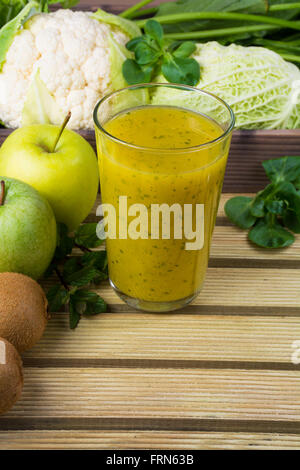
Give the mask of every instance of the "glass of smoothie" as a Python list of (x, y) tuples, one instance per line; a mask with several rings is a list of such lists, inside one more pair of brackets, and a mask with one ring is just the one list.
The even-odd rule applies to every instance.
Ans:
[(165, 312), (184, 307), (198, 295), (203, 285), (208, 263), (212, 235), (215, 223), (234, 123), (234, 116), (230, 107), (218, 97), (201, 90), (185, 85), (168, 84), (141, 84), (119, 90), (104, 97), (96, 106), (94, 116), (99, 163), (102, 206), (97, 213), (104, 216), (98, 226), (99, 232), (105, 233), (110, 283), (119, 296), (132, 307), (150, 312)]

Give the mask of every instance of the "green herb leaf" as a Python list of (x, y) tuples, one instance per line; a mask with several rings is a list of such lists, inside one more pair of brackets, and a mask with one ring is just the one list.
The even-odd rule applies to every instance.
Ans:
[(134, 52), (136, 48), (139, 43), (144, 41), (144, 37), (143, 36), (139, 36), (134, 38), (128, 42), (127, 41), (126, 47), (129, 51)]
[(145, 42), (139, 42), (136, 47), (135, 50), (135, 54), (136, 62), (140, 65), (144, 65), (149, 64), (158, 60), (158, 59), (161, 55), (161, 51), (156, 50), (148, 44)]
[(74, 242), (73, 238), (69, 236), (68, 229), (66, 225), (60, 222), (57, 226), (58, 231), (57, 240), (57, 249), (55, 255), (55, 260), (58, 261), (63, 259), (70, 254), (71, 254), (72, 250), (73, 250)]
[(132, 59), (127, 59), (123, 64), (122, 70), (124, 78), (129, 85), (133, 85), (135, 84), (151, 82), (151, 78), (154, 70), (154, 66), (148, 66), (142, 67), (138, 64)]
[(196, 47), (194, 43), (190, 41), (186, 42), (176, 42), (169, 45), (164, 45), (163, 30), (161, 25), (156, 20), (148, 20), (145, 24), (145, 35), (137, 37), (128, 42), (126, 48), (135, 54), (135, 59), (129, 58), (123, 63), (122, 72), (125, 79), (128, 84), (134, 84), (150, 82), (153, 77), (161, 72), (167, 80), (174, 83), (185, 84), (194, 86), (200, 81), (200, 67), (197, 61), (188, 57), (194, 52)]
[(258, 194), (254, 199), (251, 205), (250, 210), (252, 216), (259, 218), (264, 216), (265, 212), (264, 208), (265, 206), (265, 202), (263, 198), (261, 197), (259, 192)]
[(271, 200), (266, 203), (266, 208), (270, 213), (278, 215), (283, 215), (285, 210), (285, 205), (284, 201), (280, 200)]
[(81, 287), (86, 285), (93, 281), (93, 280), (99, 276), (99, 271), (96, 269), (92, 267), (87, 266), (73, 273), (66, 276), (66, 279), (67, 283), (73, 286)]
[(69, 300), (69, 294), (67, 290), (63, 288), (59, 285), (55, 285), (50, 288), (47, 293), (47, 298), (49, 305), (49, 310), (52, 312), (58, 312), (64, 304), (65, 305)]
[(263, 217), (267, 211), (273, 213), (279, 214), (283, 213), (285, 206), (285, 198), (284, 194), (289, 194), (289, 192), (294, 190), (294, 186), (284, 181), (276, 181), (278, 182), (273, 182), (266, 186), (264, 190), (258, 192), (255, 198), (254, 198), (251, 210), (252, 215), (259, 217)]
[(99, 298), (98, 294), (94, 292), (88, 291), (85, 289), (80, 289), (75, 293), (73, 299), (77, 301), (78, 302), (97, 302), (98, 298)]
[(165, 78), (170, 82), (181, 84), (185, 84), (191, 86), (196, 86), (200, 79), (200, 68), (199, 64), (195, 59), (189, 58), (173, 57), (170, 55), (164, 57), (162, 68), (162, 72)]
[(83, 247), (88, 248), (95, 248), (99, 246), (103, 243), (103, 240), (100, 240), (97, 235), (96, 231), (97, 227), (97, 223), (91, 223), (87, 224), (84, 224), (79, 227), (75, 234), (75, 243)]
[(107, 255), (106, 251), (98, 251), (96, 252), (88, 252), (83, 255), (80, 260), (83, 265), (86, 266), (92, 266), (106, 274), (107, 274)]
[(80, 269), (82, 269), (82, 265), (80, 265), (80, 260), (81, 262), (82, 257), (72, 257), (68, 259), (67, 260), (64, 264), (63, 271), (63, 277), (67, 279), (70, 276), (76, 272)]
[(299, 216), (300, 218), (300, 196), (299, 192), (295, 189), (295, 187), (292, 183), (283, 181), (280, 185), (278, 191), (278, 195), (284, 200), (285, 200), (289, 208), (290, 209), (296, 212)]
[(99, 296), (98, 295), (98, 299), (96, 301), (87, 303), (87, 307), (84, 313), (84, 315), (96, 315), (101, 313), (105, 313), (107, 310), (107, 305), (105, 301)]
[[(103, 243), (97, 238), (96, 231), (97, 224), (88, 224), (81, 226), (73, 236), (69, 235), (67, 227), (61, 223), (58, 227), (58, 246), (54, 257), (48, 272), (52, 272), (55, 270), (58, 275), (61, 285), (54, 286), (48, 291), (47, 295), (50, 311), (58, 311), (64, 304), (69, 311), (69, 316), (70, 328), (74, 329), (78, 324), (82, 314), (88, 315), (92, 315), (106, 311), (107, 306), (104, 300), (97, 294), (81, 288), (85, 288), (92, 282), (97, 283), (108, 278), (106, 250), (94, 252), (88, 249)], [(70, 256), (75, 243), (80, 247), (83, 252), (82, 256)], [(63, 264), (63, 270), (57, 266)]]
[(196, 46), (195, 42), (189, 41), (187, 41), (182, 43), (174, 50), (173, 54), (175, 57), (182, 58), (187, 58), (196, 51)]
[(283, 222), (286, 227), (293, 232), (299, 234), (300, 232), (300, 218), (295, 211), (287, 209), (283, 215)]
[(70, 329), (74, 329), (77, 327), (81, 317), (80, 311), (79, 313), (78, 308), (76, 301), (75, 302), (72, 298), (70, 301), (69, 308), (70, 311), (69, 320)]
[(76, 292), (71, 298), (70, 305), (70, 311), (71, 313), (70, 318), (70, 322), (72, 322), (71, 328), (75, 328), (78, 324), (81, 315), (91, 316), (106, 312), (107, 310), (107, 304), (97, 293), (81, 289)]
[(163, 29), (159, 22), (151, 19), (146, 22), (145, 28), (145, 32), (149, 37), (155, 41), (161, 46), (163, 45)]
[(285, 157), (269, 160), (264, 161), (262, 164), (269, 179), (275, 182), (285, 181), (294, 183), (296, 186), (300, 186), (300, 157), (296, 156), (285, 156)]
[(254, 225), (256, 221), (256, 217), (252, 215), (251, 210), (253, 199), (249, 197), (237, 196), (227, 201), (224, 208), (227, 216), (232, 222), (238, 226), (243, 229), (247, 229)]
[(259, 221), (250, 231), (248, 235), (249, 239), (250, 240), (257, 245), (264, 248), (282, 248), (287, 247), (293, 243), (295, 239), (292, 233), (283, 228), (278, 222), (275, 216), (272, 213), (270, 216), (266, 216), (264, 219)]

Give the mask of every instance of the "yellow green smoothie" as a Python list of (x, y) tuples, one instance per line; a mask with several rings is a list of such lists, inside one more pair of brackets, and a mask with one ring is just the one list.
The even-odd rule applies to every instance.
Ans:
[[(106, 132), (125, 143), (121, 143), (109, 138), (105, 138), (105, 144), (100, 145), (99, 154), (100, 175), (102, 202), (112, 204), (115, 208), (118, 216), (119, 206), (119, 196), (127, 196), (128, 206), (137, 203), (146, 205), (149, 210), (152, 204), (193, 204), (204, 204), (204, 246), (198, 250), (186, 250), (186, 238), (174, 239), (174, 224), (179, 222), (171, 217), (171, 239), (106, 239), (110, 279), (121, 292), (131, 297), (152, 302), (170, 302), (189, 297), (201, 290), (208, 262), (211, 238), (216, 216), (224, 175), (229, 146), (229, 141), (217, 140), (225, 132), (216, 122), (200, 114), (176, 107), (168, 106), (143, 106), (120, 113), (104, 125)], [(134, 218), (129, 216), (128, 223)]]

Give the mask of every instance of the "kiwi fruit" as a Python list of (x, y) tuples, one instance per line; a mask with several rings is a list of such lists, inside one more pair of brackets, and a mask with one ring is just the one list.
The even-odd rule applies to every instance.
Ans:
[(48, 304), (44, 291), (37, 282), (25, 275), (16, 273), (0, 273), (0, 336), (11, 342), (20, 353), (33, 347), (41, 337), (47, 324), (48, 316), (47, 308)]
[(6, 340), (0, 337), (0, 415), (8, 411), (16, 402), (19, 399), (22, 392), (23, 384), (23, 376), (22, 361), (20, 356), (14, 346)]

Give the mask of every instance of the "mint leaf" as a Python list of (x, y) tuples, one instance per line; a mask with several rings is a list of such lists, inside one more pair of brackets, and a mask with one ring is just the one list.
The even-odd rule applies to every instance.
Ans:
[(66, 282), (72, 286), (74, 286), (81, 287), (86, 285), (93, 281), (100, 274), (98, 270), (92, 267), (87, 266), (73, 273), (66, 276)]
[(285, 181), (293, 183), (298, 187), (300, 184), (300, 157), (296, 156), (285, 156), (285, 157), (274, 159), (264, 161), (262, 164), (267, 175), (270, 180), (276, 182)]
[(134, 53), (134, 58), (127, 58), (123, 64), (122, 69), (123, 76), (128, 84), (134, 84), (150, 82), (155, 75), (162, 73), (169, 82), (194, 86), (200, 81), (200, 67), (197, 61), (189, 57), (196, 49), (195, 43), (190, 41), (184, 42), (174, 42), (170, 45), (164, 44), (163, 29), (161, 25), (156, 21), (151, 19), (145, 22), (145, 34), (133, 39), (126, 44), (127, 49)]
[(106, 251), (98, 251), (96, 252), (88, 252), (84, 254), (81, 258), (81, 263), (86, 266), (92, 266), (96, 268), (96, 269), (105, 273), (107, 273), (107, 255)]
[(77, 290), (73, 297), (74, 300), (76, 300), (76, 302), (97, 302), (97, 301), (99, 297), (97, 293), (85, 290), (86, 289), (79, 289), (81, 290)]
[[(259, 193), (258, 196), (256, 196), (252, 202), (250, 209), (252, 216), (259, 218), (264, 216), (265, 212), (264, 208), (265, 206), (265, 202), (263, 198), (262, 198)], [(247, 228), (249, 227), (244, 227)]]
[(47, 294), (47, 298), (49, 305), (49, 310), (52, 312), (58, 312), (61, 308), (64, 305), (68, 302), (69, 298), (69, 294), (67, 290), (63, 288), (59, 285), (55, 285), (48, 290)]
[(74, 244), (74, 240), (69, 236), (68, 229), (66, 225), (62, 223), (58, 223), (57, 226), (58, 233), (57, 234), (57, 247), (56, 252), (54, 258), (57, 262), (63, 259), (71, 253), (73, 249)]
[(70, 300), (69, 309), (70, 310), (69, 321), (70, 329), (74, 329), (77, 327), (80, 320), (81, 316), (80, 312), (78, 311), (76, 301), (75, 303), (73, 299)]
[(278, 194), (281, 198), (285, 200), (289, 208), (296, 212), (300, 217), (300, 195), (299, 193), (295, 188), (293, 184), (289, 182), (282, 182), (279, 187)]
[(96, 293), (82, 289), (77, 291), (71, 296), (70, 303), (70, 328), (72, 329), (76, 328), (79, 322), (82, 315), (90, 316), (99, 314), (107, 311), (107, 303)]
[(127, 41), (126, 47), (129, 51), (133, 52), (135, 51), (137, 46), (139, 43), (144, 41), (144, 37), (143, 36), (139, 36), (135, 38), (134, 38), (128, 42)]
[(283, 215), (285, 210), (285, 205), (284, 201), (280, 200), (271, 200), (266, 203), (266, 208), (270, 213), (278, 215)]
[(65, 263), (63, 269), (63, 277), (67, 279), (70, 276), (75, 272), (83, 268), (79, 264), (80, 257), (70, 257)]
[(275, 217), (271, 215), (271, 217), (267, 217), (257, 223), (250, 231), (248, 235), (250, 241), (261, 247), (266, 248), (283, 248), (288, 246), (292, 244), (295, 239), (292, 233), (288, 231), (280, 225)]
[(145, 27), (145, 32), (149, 37), (155, 41), (161, 46), (163, 45), (163, 38), (164, 32), (163, 34), (163, 29), (160, 23), (154, 20), (151, 19), (146, 22)]
[(161, 55), (161, 51), (156, 50), (150, 46), (145, 42), (140, 42), (137, 46), (135, 51), (135, 55), (136, 61), (139, 65), (144, 65), (149, 64), (158, 60)]
[(105, 313), (107, 310), (107, 305), (105, 301), (100, 297), (98, 295), (98, 297), (97, 301), (93, 302), (88, 302), (85, 310), (84, 315), (96, 315), (101, 313)]
[(299, 234), (300, 232), (300, 218), (295, 211), (287, 209), (283, 216), (283, 222), (286, 227), (293, 232)]
[(87, 224), (84, 224), (79, 227), (75, 233), (75, 243), (83, 247), (88, 248), (95, 248), (99, 246), (103, 243), (103, 240), (100, 240), (97, 235), (96, 231), (97, 227), (97, 223), (91, 223)]
[(182, 43), (174, 50), (173, 55), (178, 58), (185, 58), (189, 57), (192, 53), (194, 53), (196, 49), (196, 45), (194, 42), (190, 41), (187, 41)]
[[(56, 285), (50, 288), (47, 294), (50, 311), (58, 311), (64, 304), (69, 313), (70, 328), (76, 328), (80, 320), (81, 314), (92, 315), (106, 311), (107, 306), (104, 300), (97, 294), (86, 289), (91, 282), (98, 283), (108, 277), (107, 260), (106, 251), (103, 250), (94, 252), (89, 249), (92, 247), (96, 247), (104, 242), (98, 239), (96, 232), (97, 223), (81, 225), (73, 236), (69, 234), (66, 226), (61, 223), (58, 227), (58, 245), (48, 273), (55, 271), (60, 281), (60, 285)], [(83, 253), (81, 256), (71, 256), (74, 245), (79, 247)]]
[(249, 240), (261, 247), (268, 248), (284, 248), (294, 243), (295, 237), (289, 230), (295, 233), (300, 233), (300, 190), (296, 188), (300, 187), (300, 157), (287, 157), (264, 161), (262, 164), (271, 183), (262, 190), (258, 192), (254, 199), (243, 197), (235, 197), (228, 201), (225, 206), (225, 213), (234, 223), (242, 228), (252, 228), (248, 234)]
[(172, 56), (169, 54), (164, 57), (162, 68), (162, 72), (165, 78), (170, 82), (179, 84), (183, 84), (191, 86), (196, 86), (200, 79), (200, 67), (198, 63), (195, 59), (189, 58), (184, 58)]
[(127, 59), (123, 64), (122, 69), (123, 75), (126, 81), (130, 85), (135, 85), (135, 84), (151, 82), (152, 75), (154, 70), (154, 66), (145, 66), (143, 67), (138, 64), (132, 59)]
[(255, 221), (256, 221), (256, 217), (252, 215), (251, 210), (253, 199), (249, 197), (238, 196), (233, 198), (232, 198), (226, 202), (224, 209), (227, 216), (232, 222), (238, 226), (243, 229), (247, 229), (254, 225)]

